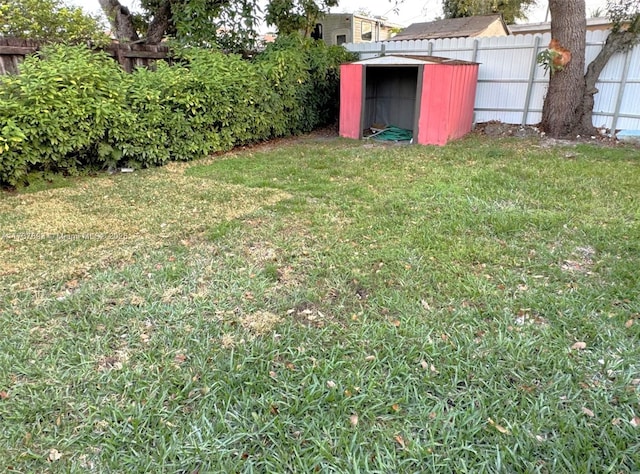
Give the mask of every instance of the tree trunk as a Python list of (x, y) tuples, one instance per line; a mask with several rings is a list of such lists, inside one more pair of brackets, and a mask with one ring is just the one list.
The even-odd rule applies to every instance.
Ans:
[(585, 78), (586, 12), (584, 0), (549, 0), (549, 7), (551, 14), (551, 30), (552, 38), (557, 40), (561, 46), (571, 51), (571, 59), (564, 69), (551, 74), (548, 91), (544, 102), (541, 127), (551, 137), (570, 137), (576, 130), (581, 118), (586, 87)]
[(124, 43), (129, 42), (137, 41), (139, 37), (135, 28), (131, 13), (128, 8), (120, 4), (119, 0), (99, 0), (99, 4), (107, 17), (112, 29), (112, 32), (118, 40)]
[(579, 121), (576, 126), (574, 132), (584, 135), (593, 135), (596, 131), (593, 125), (593, 119), (594, 97), (597, 92), (596, 83), (602, 71), (610, 59), (614, 54), (628, 50), (637, 44), (638, 37), (637, 33), (621, 30), (611, 32), (603, 47), (595, 59), (589, 64), (585, 77), (585, 88), (582, 107)]
[(164, 0), (154, 13), (153, 18), (149, 25), (146, 43), (149, 44), (159, 44), (163, 38), (169, 27), (172, 15), (171, 10), (171, 0)]

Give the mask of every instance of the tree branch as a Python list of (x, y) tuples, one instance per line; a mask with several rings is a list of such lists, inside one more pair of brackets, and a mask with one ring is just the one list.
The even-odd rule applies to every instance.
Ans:
[(581, 116), (576, 128), (575, 132), (589, 135), (594, 133), (593, 120), (593, 109), (595, 101), (595, 95), (598, 91), (596, 83), (611, 57), (618, 53), (628, 50), (635, 46), (639, 41), (638, 33), (627, 30), (614, 30), (608, 36), (603, 47), (599, 52), (595, 59), (590, 63), (585, 74), (585, 88), (582, 106), (582, 111)]
[(119, 41), (124, 42), (138, 41), (139, 37), (135, 28), (132, 15), (128, 8), (120, 4), (119, 0), (99, 0), (99, 3), (102, 9), (105, 13), (112, 28), (112, 32)]
[(146, 44), (159, 44), (162, 40), (169, 27), (172, 16), (171, 7), (171, 0), (164, 0), (154, 13), (153, 18), (149, 25)]

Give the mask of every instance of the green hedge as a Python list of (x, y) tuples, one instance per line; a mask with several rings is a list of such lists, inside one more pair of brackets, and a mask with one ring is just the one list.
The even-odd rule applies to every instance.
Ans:
[(7, 185), (25, 183), (31, 171), (74, 173), (81, 169), (126, 166), (146, 167), (160, 165), (172, 160), (188, 160), (242, 144), (309, 131), (336, 119), (339, 64), (353, 58), (343, 48), (327, 47), (323, 43), (290, 37), (281, 39), (251, 61), (210, 50), (189, 49), (177, 52), (174, 64), (159, 62), (155, 70), (139, 69), (127, 75), (107, 55), (93, 52), (82, 46), (51, 46), (24, 61), (19, 75), (0, 77), (0, 184)]

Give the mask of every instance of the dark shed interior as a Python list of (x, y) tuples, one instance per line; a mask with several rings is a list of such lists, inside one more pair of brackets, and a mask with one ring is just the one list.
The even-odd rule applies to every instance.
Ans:
[(363, 119), (363, 128), (367, 129), (374, 125), (390, 125), (405, 129), (412, 130), (416, 127), (416, 100), (418, 88), (419, 66), (387, 67), (366, 67), (365, 78), (365, 99)]

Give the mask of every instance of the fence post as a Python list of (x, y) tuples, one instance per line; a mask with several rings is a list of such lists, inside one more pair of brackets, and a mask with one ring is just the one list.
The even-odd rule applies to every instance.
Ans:
[(386, 54), (386, 44), (382, 43), (381, 46), (380, 56), (384, 57)]
[(472, 58), (471, 61), (473, 62), (477, 62), (478, 49), (479, 45), (479, 41), (478, 39), (474, 39), (473, 46), (472, 54)]
[(626, 87), (628, 76), (631, 59), (631, 54), (632, 50), (627, 50), (625, 53), (625, 60), (620, 85), (618, 89), (618, 95), (617, 95), (614, 113), (611, 128), (611, 134), (615, 135), (624, 93)]
[(427, 54), (428, 56), (432, 56), (433, 54), (433, 42), (429, 41), (428, 45)]
[(528, 116), (532, 94), (537, 64), (537, 60), (539, 45), (540, 47), (541, 36), (536, 35), (534, 40), (532, 60), (530, 68), (526, 94), (522, 121), (521, 125), (526, 125), (527, 123)]

